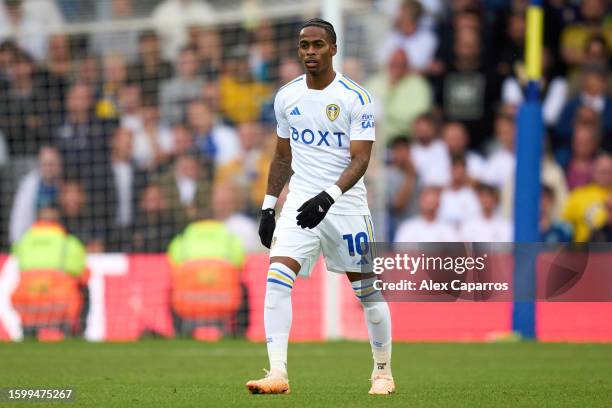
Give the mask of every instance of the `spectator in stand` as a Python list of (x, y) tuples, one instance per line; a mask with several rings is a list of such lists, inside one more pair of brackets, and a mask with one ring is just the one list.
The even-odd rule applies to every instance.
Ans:
[(496, 144), (486, 160), (483, 173), (481, 180), (501, 190), (515, 171), (516, 163), (514, 143), (516, 130), (515, 117), (502, 110), (497, 116), (495, 122), (495, 138)]
[(575, 242), (587, 242), (591, 236), (591, 232), (596, 229), (602, 227), (605, 222), (605, 213), (603, 209), (604, 202), (612, 192), (612, 156), (608, 153), (601, 153), (596, 159), (593, 172), (593, 181), (589, 184), (575, 189), (570, 193), (563, 212), (563, 219), (570, 223), (575, 231), (574, 238)]
[(46, 69), (40, 73), (43, 78), (44, 86), (49, 96), (48, 104), (56, 105), (49, 108), (51, 112), (57, 113), (57, 117), (52, 119), (52, 123), (56, 123), (61, 120), (63, 113), (63, 109), (65, 102), (65, 96), (70, 84), (75, 66), (68, 37), (62, 34), (51, 35), (49, 42), (49, 50), (47, 59), (45, 65)]
[[(94, 33), (90, 40), (90, 52), (105, 58), (110, 55), (122, 55), (127, 58), (132, 59), (137, 55), (138, 45), (138, 32), (134, 29), (115, 29), (111, 31)], [(120, 24), (135, 18), (133, 7), (133, 0), (111, 0), (110, 15), (106, 22), (110, 22), (112, 24), (116, 23)]]
[(108, 54), (103, 61), (103, 81), (98, 92), (99, 94), (95, 108), (97, 116), (102, 119), (118, 119), (120, 115), (119, 94), (122, 88), (127, 85), (127, 67), (125, 58), (121, 55), (117, 54)]
[(200, 0), (163, 0), (154, 10), (152, 16), (152, 21), (158, 33), (162, 39), (163, 47), (163, 54), (165, 58), (172, 60), (176, 58), (182, 48), (188, 44), (188, 27), (196, 25), (209, 25), (215, 22), (215, 16), (214, 9), (204, 1)]
[(427, 27), (419, 23), (424, 14), (423, 6), (418, 0), (403, 0), (398, 12), (397, 17), (394, 23), (393, 32), (387, 37), (379, 51), (379, 60), (386, 64), (394, 51), (399, 47), (404, 50), (412, 68), (418, 72), (423, 72), (431, 63), (438, 45), (438, 40), (434, 33)]
[(58, 150), (54, 147), (50, 146), (43, 146), (38, 153), (38, 164), (36, 168), (32, 170), (20, 181), (19, 186), (15, 195), (10, 216), (9, 237), (11, 242), (17, 241), (30, 227), (35, 222), (38, 211), (44, 208), (57, 206), (59, 193), (62, 169), (62, 164), (61, 157)]
[(398, 137), (391, 142), (388, 149), (389, 157), (389, 162), (385, 170), (386, 200), (388, 211), (388, 239), (392, 240), (398, 225), (400, 221), (405, 219), (417, 210), (418, 184), (417, 175), (410, 157), (410, 150), (411, 148), (409, 139), (405, 137)]
[(200, 75), (207, 81), (216, 81), (221, 73), (223, 60), (223, 46), (221, 36), (218, 30), (211, 28), (206, 28), (199, 26), (190, 27), (190, 37), (192, 37), (190, 43), (197, 51), (200, 68)]
[(506, 22), (506, 36), (505, 40), (497, 58), (497, 72), (500, 77), (505, 77), (512, 74), (517, 63), (522, 63), (524, 54), (525, 36), (526, 27), (524, 10), (522, 11), (517, 10), (510, 13)]
[(598, 114), (600, 118), (602, 129), (602, 144), (605, 149), (612, 150), (612, 99), (608, 93), (607, 86), (608, 76), (608, 69), (604, 66), (592, 66), (584, 68), (583, 72), (581, 93), (576, 97), (570, 100), (563, 109), (555, 130), (554, 139), (555, 153), (555, 157), (562, 166), (566, 166), (570, 155), (571, 137), (574, 125), (577, 123), (577, 114), (582, 107), (587, 107)]
[(197, 147), (194, 142), (194, 138), (192, 134), (190, 129), (184, 124), (178, 124), (172, 128), (172, 133), (173, 137), (174, 147), (172, 154), (172, 161), (183, 155), (190, 154), (197, 151)]
[(151, 98), (144, 98), (144, 99), (136, 114), (130, 117), (123, 117), (122, 124), (133, 132), (133, 158), (136, 165), (139, 169), (146, 170), (154, 170), (169, 160), (174, 148), (174, 138), (171, 128), (160, 121), (159, 108)]
[(144, 174), (138, 170), (133, 161), (133, 139), (132, 134), (129, 130), (119, 127), (114, 133), (111, 143), (111, 176), (106, 182), (108, 209), (109, 214), (108, 221), (108, 230), (106, 234), (106, 251), (120, 252), (129, 247), (133, 227), (135, 220), (135, 209), (137, 205), (137, 196), (140, 187), (144, 185)]
[(167, 196), (161, 186), (156, 184), (149, 184), (143, 191), (140, 199), (132, 245), (132, 251), (139, 253), (161, 253), (165, 251), (173, 238), (181, 229), (175, 225), (167, 200)]
[(60, 31), (63, 25), (64, 20), (62, 15), (54, 0), (4, 0), (0, 5), (0, 41), (15, 35), (19, 46), (25, 50), (38, 61), (42, 61), (46, 58), (48, 47), (49, 36)]
[(572, 241), (572, 229), (570, 225), (556, 218), (554, 209), (555, 205), (555, 192), (553, 188), (547, 185), (543, 185), (542, 188), (541, 198), (540, 219), (539, 227), (540, 235), (540, 242), (551, 243), (566, 243)]
[(126, 82), (125, 86), (120, 89), (118, 95), (118, 100), (120, 111), (120, 125), (130, 128), (139, 122), (139, 118), (140, 110), (143, 104), (141, 90), (137, 83), (130, 82)]
[[(454, 58), (454, 47), (457, 33), (464, 30), (471, 30), (480, 33), (481, 41), (484, 46), (485, 52), (491, 48), (490, 43), (495, 39), (491, 32), (496, 32), (490, 26), (490, 21), (484, 17), (484, 13), (479, 0), (463, 0), (458, 1), (452, 1), (447, 7), (447, 13), (443, 17), (437, 27), (437, 34), (439, 41), (439, 46), (434, 60), (427, 70), (429, 74), (434, 76), (442, 74), (451, 63)], [(498, 31), (502, 31), (501, 27)]]
[(460, 226), (459, 233), (462, 241), (469, 242), (513, 242), (513, 229), (511, 223), (499, 215), (499, 191), (495, 186), (484, 184), (479, 184), (477, 189), (481, 210), (481, 216), (476, 218), (467, 220)]
[(92, 88), (90, 89), (97, 89), (100, 81), (101, 73), (101, 69), (100, 62), (96, 56), (87, 55), (77, 62), (75, 78), (75, 82), (86, 84)]
[(212, 216), (211, 205), (212, 177), (206, 166), (202, 165), (197, 154), (187, 154), (178, 157), (173, 167), (159, 178), (159, 184), (165, 188), (164, 193), (168, 201), (168, 207), (173, 216), (174, 224), (177, 228), (181, 229), (190, 223), (199, 219), (209, 218)]
[(423, 185), (443, 187), (447, 185), (450, 181), (450, 160), (446, 146), (442, 140), (438, 138), (438, 124), (436, 119), (432, 114), (426, 113), (417, 117), (413, 123), (412, 130), (412, 137), (414, 142), (411, 147), (411, 160), (415, 168), (420, 181)]
[(41, 146), (50, 142), (49, 118), (51, 113), (48, 104), (48, 95), (36, 76), (36, 67), (33, 61), (27, 53), (21, 50), (16, 50), (9, 68), (10, 79), (9, 86), (5, 93), (0, 94), (0, 130), (6, 135), (10, 156), (23, 156), (34, 157), (39, 151)]
[(247, 205), (249, 214), (259, 214), (260, 204), (263, 200), (266, 192), (269, 166), (274, 150), (275, 138), (270, 137), (264, 138), (263, 130), (258, 122), (247, 122), (239, 124), (237, 129), (240, 142), (240, 151), (237, 157), (232, 161), (220, 167), (215, 178), (215, 184), (219, 185), (223, 185), (227, 183), (233, 183), (248, 192)]
[(468, 149), (470, 137), (465, 126), (459, 122), (446, 122), (443, 126), (441, 131), (442, 139), (446, 145), (449, 157), (449, 161), (453, 157), (464, 157), (466, 163), (467, 173), (470, 181), (476, 180), (482, 178), (484, 174), (484, 168), (485, 162), (482, 156), (478, 153)]
[(462, 156), (456, 156), (452, 158), (451, 177), (451, 182), (449, 186), (442, 190), (438, 215), (439, 220), (450, 224), (457, 228), (462, 224), (470, 220), (480, 217), (481, 212), (480, 203), (476, 193), (470, 182), (467, 170), (466, 158)]
[(582, 0), (580, 3), (580, 9), (581, 21), (565, 27), (561, 35), (560, 47), (566, 63), (570, 65), (577, 66), (585, 63), (584, 47), (590, 36), (594, 34), (600, 34), (606, 39), (608, 52), (612, 51), (612, 28), (609, 16), (609, 3), (605, 0)]
[(578, 123), (574, 129), (574, 134), (572, 140), (572, 154), (566, 171), (568, 187), (571, 191), (576, 188), (590, 183), (592, 179), (593, 169), (596, 155), (600, 144), (599, 137), (595, 128), (587, 123)]
[(130, 81), (137, 83), (142, 90), (143, 97), (153, 100), (157, 105), (159, 97), (159, 89), (161, 82), (170, 79), (172, 75), (172, 65), (166, 61), (162, 59), (158, 35), (153, 31), (145, 31), (140, 34), (138, 41), (138, 59), (129, 69), (129, 75)]
[(247, 50), (238, 47), (232, 56), (227, 62), (224, 72), (220, 80), (220, 85), (221, 109), (225, 117), (230, 121), (235, 124), (257, 120), (260, 116), (262, 104), (267, 100), (271, 93), (270, 87), (264, 83), (254, 79), (251, 73), (248, 59)]
[(580, 92), (581, 84), (582, 68), (594, 66), (610, 66), (612, 55), (609, 51), (605, 38), (598, 34), (590, 36), (585, 45), (584, 56), (584, 64), (570, 71), (568, 75), (568, 79), (570, 84), (570, 94), (576, 94)]
[(104, 224), (103, 220), (96, 219), (91, 210), (91, 204), (81, 182), (76, 179), (66, 178), (61, 184), (59, 199), (59, 205), (61, 216), (61, 224), (67, 229), (69, 233), (75, 236), (86, 245), (88, 252), (104, 252)]
[(390, 56), (386, 72), (382, 72), (370, 80), (366, 86), (379, 101), (381, 112), (379, 122), (383, 131), (382, 141), (388, 141), (398, 136), (408, 134), (416, 117), (430, 110), (433, 98), (431, 89), (428, 83), (420, 74), (413, 71), (404, 49), (398, 48)]
[(604, 204), (606, 213), (606, 224), (592, 232), (590, 242), (612, 242), (612, 195), (609, 195)]
[(3, 41), (0, 41), (0, 93), (4, 93), (8, 89), (10, 81), (10, 68), (14, 60), (14, 56), (18, 49), (18, 46), (11, 40), (7, 40)]
[(217, 184), (213, 189), (212, 202), (212, 207), (214, 219), (224, 222), (227, 229), (241, 239), (243, 245), (248, 253), (261, 252), (265, 249), (261, 243), (258, 234), (258, 227), (254, 219), (248, 216), (243, 212), (245, 204), (241, 188), (236, 185), (231, 183), (222, 185)]
[(62, 124), (54, 130), (54, 140), (61, 153), (64, 163), (64, 173), (73, 178), (78, 178), (83, 182), (92, 203), (98, 207), (96, 211), (103, 211), (104, 196), (100, 194), (100, 189), (94, 192), (98, 180), (108, 178), (108, 162), (109, 156), (108, 141), (116, 126), (115, 122), (101, 120), (94, 115), (92, 91), (89, 85), (82, 83), (75, 83), (68, 91), (65, 110), (66, 114)]
[(426, 187), (421, 192), (419, 199), (419, 215), (406, 220), (398, 228), (393, 242), (453, 242), (457, 241), (457, 234), (451, 225), (439, 220), (437, 216), (440, 200), (440, 189), (436, 187)]
[(493, 115), (492, 111), (496, 101), (499, 87), (494, 71), (485, 58), (480, 35), (478, 31), (470, 28), (465, 28), (456, 32), (453, 48), (453, 55), (445, 65), (444, 71), (439, 75), (434, 76), (433, 81), (436, 92), (436, 99), (441, 106), (446, 119), (461, 122), (466, 126), (471, 136), (471, 148), (482, 148), (486, 138), (490, 134), (491, 126), (490, 119)]
[(193, 48), (184, 48), (180, 53), (177, 63), (174, 77), (162, 83), (160, 89), (160, 96), (161, 116), (163, 121), (173, 125), (178, 123), (185, 118), (185, 112), (187, 104), (192, 101), (198, 99), (204, 82), (199, 75), (199, 65), (196, 52)]
[(209, 162), (214, 163), (215, 167), (222, 166), (236, 159), (240, 153), (240, 141), (234, 129), (225, 125), (213, 116), (212, 112), (203, 101), (194, 101), (188, 106), (187, 115), (188, 124), (192, 132), (197, 147), (201, 155)]
[(251, 73), (254, 79), (258, 81), (269, 83), (278, 77), (278, 73), (279, 63), (277, 46), (276, 41), (276, 34), (274, 28), (270, 22), (263, 20), (251, 32), (252, 39), (249, 46), (248, 57)]
[(584, 63), (586, 66), (593, 65), (604, 65), (609, 64), (612, 54), (609, 50), (606, 40), (601, 34), (596, 34), (589, 37), (585, 44), (584, 55)]
[[(221, 109), (221, 93), (220, 88), (219, 81), (205, 83), (201, 90), (201, 95), (200, 99), (202, 100), (213, 115), (218, 120), (224, 123), (230, 125), (223, 116)], [(274, 118), (274, 123), (276, 126), (276, 122)]]

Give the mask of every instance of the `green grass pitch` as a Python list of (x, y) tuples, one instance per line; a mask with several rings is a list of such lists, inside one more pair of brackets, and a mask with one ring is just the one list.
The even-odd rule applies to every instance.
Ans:
[(393, 368), (397, 389), (395, 395), (376, 397), (367, 395), (371, 362), (368, 343), (346, 342), (291, 344), (289, 352), (289, 366), (292, 391), (291, 395), (249, 395), (244, 386), (246, 380), (261, 376), (267, 363), (265, 345), (236, 341), (224, 341), (217, 343), (200, 343), (188, 340), (147, 340), (136, 343), (115, 343), (93, 344), (75, 340), (55, 344), (28, 342), (17, 344), (0, 344), (0, 387), (75, 387), (77, 399), (70, 403), (54, 404), (10, 403), (0, 402), (0, 406), (128, 407), (375, 407), (612, 407), (612, 344), (545, 344), (537, 343), (461, 344), (402, 343), (394, 345)]

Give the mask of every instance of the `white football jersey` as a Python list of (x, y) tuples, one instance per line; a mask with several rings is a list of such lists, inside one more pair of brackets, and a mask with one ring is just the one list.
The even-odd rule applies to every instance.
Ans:
[[(307, 87), (305, 74), (280, 88), (275, 98), (275, 111), (278, 137), (289, 138), (292, 152), (292, 169), (294, 173), (289, 184), (289, 192), (286, 203), (291, 208), (297, 208), (306, 201), (337, 182), (341, 174), (350, 163), (350, 140), (375, 140), (375, 131), (374, 108), (371, 96), (365, 89), (348, 78), (337, 72), (334, 80), (324, 90), (314, 90)], [(352, 215), (368, 215), (369, 211), (363, 177), (353, 187), (342, 195), (330, 209), (329, 213)]]

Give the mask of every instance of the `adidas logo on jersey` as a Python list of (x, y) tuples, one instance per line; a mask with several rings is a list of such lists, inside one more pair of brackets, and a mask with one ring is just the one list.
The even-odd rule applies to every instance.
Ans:
[(297, 106), (290, 112), (290, 115), (294, 116), (297, 115), (301, 115), (301, 114)]

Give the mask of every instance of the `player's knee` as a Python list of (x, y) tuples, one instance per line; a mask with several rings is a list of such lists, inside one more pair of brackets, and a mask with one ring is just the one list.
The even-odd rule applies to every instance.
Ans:
[(268, 309), (275, 309), (282, 300), (290, 297), (291, 289), (279, 287), (279, 285), (274, 283), (268, 282), (266, 289), (266, 293), (265, 298), (264, 307)]
[(268, 281), (266, 289), (265, 301), (264, 302), (264, 307), (268, 309), (272, 309), (277, 307), (279, 303), (291, 297), (291, 288), (285, 286), (275, 282)]

